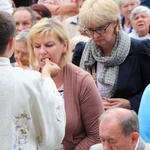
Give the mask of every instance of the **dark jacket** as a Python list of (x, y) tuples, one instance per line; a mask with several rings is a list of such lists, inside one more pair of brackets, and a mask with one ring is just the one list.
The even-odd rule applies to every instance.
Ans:
[(150, 8), (150, 0), (141, 0), (140, 6), (141, 5), (142, 5), (146, 6)]
[[(129, 100), (131, 104), (132, 109), (136, 111), (138, 114), (139, 104), (140, 106), (141, 97), (145, 88), (150, 82), (150, 40), (146, 40), (140, 41), (135, 39), (131, 39), (131, 47), (128, 55), (124, 62), (119, 66), (119, 70), (117, 86), (115, 94), (112, 96), (115, 98), (124, 98)], [(76, 52), (75, 50), (74, 56), (77, 56), (78, 56), (78, 64), (80, 63), (79, 56), (80, 53), (82, 55), (83, 48), (85, 45), (85, 43), (80, 44), (80, 51)], [(76, 57), (72, 58), (74, 59)]]
[(150, 40), (146, 40), (140, 41), (133, 39), (131, 41), (131, 46), (130, 51), (127, 57), (123, 63), (119, 66), (119, 73), (118, 77), (117, 88), (115, 93), (113, 97), (120, 98), (124, 98), (129, 100), (131, 104), (132, 109), (136, 111), (138, 114), (138, 111), (141, 99), (143, 92), (146, 87), (150, 82)]
[(72, 62), (74, 64), (77, 66), (81, 65), (80, 64), (81, 57), (85, 46), (86, 42), (80, 42), (76, 44), (73, 55)]

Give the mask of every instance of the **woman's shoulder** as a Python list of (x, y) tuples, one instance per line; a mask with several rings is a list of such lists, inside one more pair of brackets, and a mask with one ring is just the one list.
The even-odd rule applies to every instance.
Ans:
[(74, 83), (78, 82), (78, 84), (83, 84), (83, 82), (85, 86), (86, 85), (92, 82), (93, 82), (93, 78), (92, 78), (91, 74), (88, 73), (88, 72), (77, 66), (76, 66), (70, 62), (68, 63), (67, 64), (64, 71), (66, 72), (64, 72), (65, 74), (65, 78), (69, 83), (69, 81), (72, 82), (76, 82)]
[(68, 74), (72, 74), (70, 73), (82, 76), (89, 75), (90, 75), (88, 72), (77, 66), (70, 62), (68, 62), (66, 66), (66, 72), (67, 70)]

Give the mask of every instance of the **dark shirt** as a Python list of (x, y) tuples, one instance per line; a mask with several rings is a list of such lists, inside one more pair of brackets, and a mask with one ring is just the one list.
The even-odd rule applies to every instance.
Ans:
[(86, 42), (80, 42), (76, 44), (73, 55), (72, 62), (74, 65), (79, 66), (80, 64), (80, 62), (84, 48), (86, 44)]
[(10, 58), (10, 62), (12, 63), (16, 62), (14, 57), (14, 53)]
[(29, 6), (33, 3), (32, 0), (13, 0), (16, 6), (17, 7), (24, 6), (28, 7)]
[[(121, 15), (121, 24), (124, 31), (124, 27), (125, 19), (123, 15)], [(133, 28), (131, 25), (129, 32), (127, 33), (131, 33)]]

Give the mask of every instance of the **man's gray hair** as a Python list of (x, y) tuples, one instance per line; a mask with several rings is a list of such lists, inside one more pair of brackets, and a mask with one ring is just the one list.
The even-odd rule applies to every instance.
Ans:
[(126, 109), (124, 108), (113, 108), (109, 109), (102, 114), (99, 119), (100, 122), (106, 119), (108, 120), (109, 119), (111, 121), (110, 119), (114, 119), (118, 120), (119, 123), (121, 127), (122, 131), (123, 132), (125, 136), (129, 136), (132, 132), (138, 132), (139, 134), (139, 124), (138, 117), (135, 111)]
[(144, 6), (139, 6), (135, 8), (134, 8), (131, 13), (130, 18), (131, 22), (133, 22), (135, 16), (140, 13), (143, 12), (145, 12), (150, 19), (150, 9), (148, 7)]
[(36, 22), (36, 17), (34, 11), (29, 7), (25, 7), (21, 6), (21, 7), (16, 8), (13, 13), (12, 15), (16, 14), (14, 13), (20, 10), (25, 10), (29, 12), (31, 16), (32, 20), (32, 27)]
[(27, 30), (23, 30), (19, 32), (18, 32), (15, 38), (16, 41), (23, 42), (27, 47), (27, 38), (29, 31), (29, 29), (25, 29)]

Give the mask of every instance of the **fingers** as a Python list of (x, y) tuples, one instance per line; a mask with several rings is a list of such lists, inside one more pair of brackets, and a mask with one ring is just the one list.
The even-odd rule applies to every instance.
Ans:
[(48, 63), (50, 63), (50, 61), (47, 57), (45, 60), (46, 65)]
[(45, 64), (56, 65), (55, 63), (51, 61), (47, 58), (45, 60)]
[(21, 61), (19, 59), (18, 62), (17, 62), (20, 67), (23, 66)]

